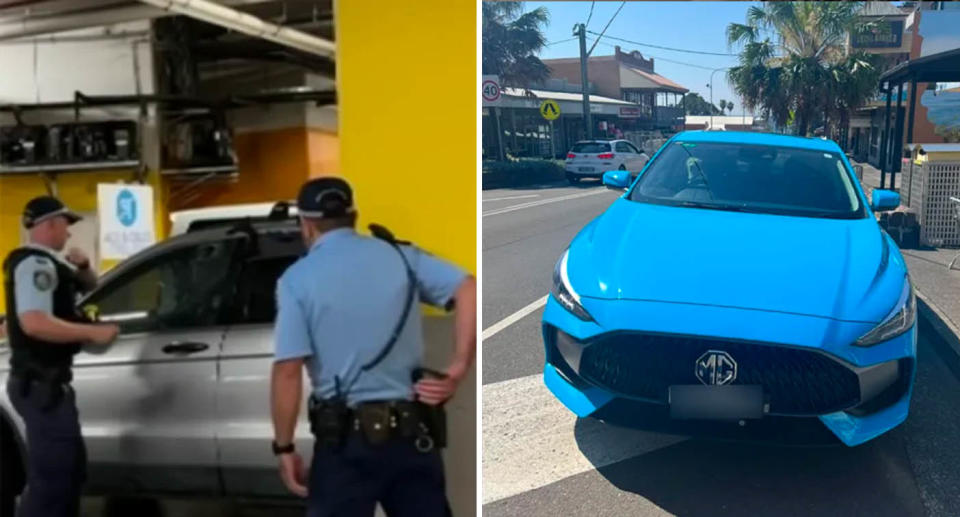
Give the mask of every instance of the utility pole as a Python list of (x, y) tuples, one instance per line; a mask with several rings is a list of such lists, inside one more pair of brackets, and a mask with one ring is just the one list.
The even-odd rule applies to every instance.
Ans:
[(592, 119), (590, 111), (589, 91), (588, 80), (587, 61), (588, 57), (586, 47), (586, 32), (584, 24), (576, 24), (574, 31), (574, 35), (579, 37), (582, 92), (582, 100), (583, 118), (585, 126), (586, 139), (592, 139)]

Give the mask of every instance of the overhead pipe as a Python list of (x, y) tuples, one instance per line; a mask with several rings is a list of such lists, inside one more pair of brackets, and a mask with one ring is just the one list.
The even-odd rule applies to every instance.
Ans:
[(135, 4), (131, 6), (83, 12), (38, 18), (27, 18), (12, 24), (0, 24), (0, 40), (11, 39), (107, 25), (138, 20), (154, 18), (166, 14), (152, 7)]
[(140, 0), (141, 2), (166, 11), (190, 17), (252, 36), (261, 38), (309, 53), (333, 58), (336, 48), (334, 42), (294, 29), (267, 22), (253, 15), (230, 8), (209, 0)]

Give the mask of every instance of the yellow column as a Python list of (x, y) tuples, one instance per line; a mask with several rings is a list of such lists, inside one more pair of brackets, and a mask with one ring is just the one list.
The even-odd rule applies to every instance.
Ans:
[(461, 0), (375, 1), (339, 0), (336, 5), (338, 98), (341, 173), (353, 185), (363, 227), (370, 222), (382, 223), (403, 239), (407, 240), (476, 272), (477, 119), (476, 84), (476, 2)]

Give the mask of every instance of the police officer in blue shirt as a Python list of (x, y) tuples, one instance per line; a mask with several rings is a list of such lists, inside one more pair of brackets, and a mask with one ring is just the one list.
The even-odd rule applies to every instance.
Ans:
[(97, 280), (89, 260), (81, 251), (72, 248), (64, 259), (59, 256), (70, 236), (68, 227), (81, 218), (55, 198), (43, 195), (28, 202), (23, 213), (23, 224), (29, 232), (29, 244), (12, 251), (4, 262), (6, 301), (8, 311), (6, 324), (11, 354), (7, 393), (14, 407), (24, 421), (27, 435), (27, 486), (20, 502), (19, 517), (74, 517), (78, 516), (81, 488), (85, 478), (86, 458), (74, 393), (71, 387), (73, 357), (83, 344), (105, 345), (114, 340), (118, 332), (117, 325), (90, 324), (76, 311), (75, 304), (79, 293), (93, 289)]
[[(363, 236), (354, 231), (357, 217), (350, 186), (340, 178), (318, 178), (304, 184), (297, 199), (302, 235), (309, 252), (284, 273), (277, 285), (276, 351), (271, 383), (274, 430), (273, 452), (279, 456), (280, 477), (292, 492), (308, 499), (309, 516), (373, 516), (378, 501), (389, 516), (449, 516), (440, 448), (445, 444), (445, 423), (441, 404), (451, 397), (473, 361), (476, 344), (476, 281), (458, 267), (396, 240), (381, 228), (370, 227), (379, 238)], [(423, 332), (417, 301), (456, 310), (455, 356), (445, 372), (422, 376)], [(292, 443), (301, 400), (302, 368), (306, 367), (311, 382), (310, 419), (316, 442), (309, 476)]]

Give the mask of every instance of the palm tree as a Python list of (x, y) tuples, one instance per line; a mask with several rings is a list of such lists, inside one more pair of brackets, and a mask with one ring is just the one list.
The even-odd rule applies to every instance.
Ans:
[[(830, 68), (831, 83), (831, 94), (827, 100), (828, 104), (825, 112), (834, 120), (838, 121), (840, 129), (844, 130), (848, 127), (851, 114), (858, 108), (866, 103), (877, 93), (881, 70), (879, 66), (879, 56), (861, 51), (847, 55), (845, 60)], [(842, 140), (846, 141), (846, 135), (842, 135)]]
[[(847, 37), (851, 32), (864, 30), (868, 25), (859, 21), (856, 14), (862, 7), (862, 2), (770, 2), (748, 8), (746, 24), (731, 23), (726, 30), (729, 45), (740, 45), (739, 65), (728, 71), (728, 77), (747, 108), (764, 112), (779, 124), (785, 124), (793, 112), (798, 134), (806, 135), (810, 125), (821, 109), (826, 114), (830, 111), (829, 106), (847, 87), (840, 84), (838, 79), (845, 74), (833, 74), (837, 69), (853, 66), (846, 50)], [(857, 75), (858, 85), (865, 67), (858, 67), (857, 71), (849, 70), (850, 74)], [(844, 108), (851, 109), (858, 107), (856, 103)], [(854, 95), (846, 100), (857, 101)]]
[(550, 69), (536, 56), (547, 42), (540, 29), (549, 22), (548, 11), (542, 7), (523, 13), (523, 2), (482, 2), (482, 73), (499, 75), (502, 84), (511, 86), (526, 87), (549, 78)]
[(727, 106), (727, 101), (723, 99), (721, 99), (718, 105), (721, 116), (724, 112)]
[(730, 111), (731, 115), (734, 108), (734, 104), (732, 101), (728, 101), (726, 105), (726, 109)]

